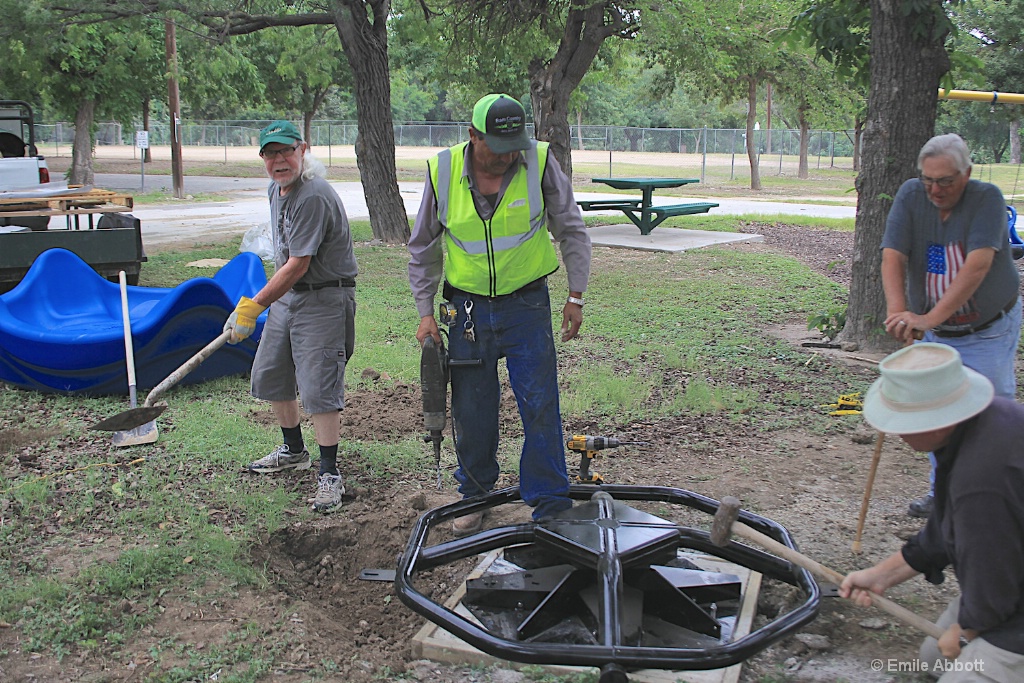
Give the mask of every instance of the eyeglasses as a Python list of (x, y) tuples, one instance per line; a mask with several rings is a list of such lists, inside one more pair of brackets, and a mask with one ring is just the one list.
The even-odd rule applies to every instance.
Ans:
[(926, 189), (930, 189), (933, 185), (937, 185), (941, 188), (950, 188), (961, 174), (959, 171), (956, 174), (936, 179), (922, 175), (918, 177)]
[(260, 156), (265, 159), (274, 159), (279, 157), (284, 158), (289, 158), (293, 156), (301, 143), (297, 143), (292, 146), (287, 146), (274, 150), (262, 149), (259, 153)]

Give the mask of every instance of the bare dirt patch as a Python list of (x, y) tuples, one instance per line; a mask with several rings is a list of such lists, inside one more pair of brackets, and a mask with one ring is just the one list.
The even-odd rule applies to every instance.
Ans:
[[(367, 469), (354, 458), (346, 461), (346, 480), (354, 483), (341, 510), (329, 516), (290, 524), (251, 548), (253, 563), (266, 569), (269, 586), (237, 588), (225, 585), (165, 593), (156, 605), (124, 605), (125, 610), (159, 610), (159, 615), (130, 643), (131, 658), (114, 660), (101, 652), (81, 650), (60, 660), (29, 650), (16, 624), (0, 627), (0, 680), (105, 681), (148, 680), (153, 672), (149, 646), (170, 640), (206, 651), (225, 643), (247, 624), (256, 623), (278, 647), (271, 673), (264, 680), (299, 683), (329, 660), (335, 668), (324, 680), (359, 683), (385, 679), (460, 683), (521, 680), (501, 672), (412, 661), (409, 643), (423, 621), (394, 599), (391, 584), (358, 580), (362, 568), (392, 568), (421, 512), (459, 498), (449, 476), (442, 491), (433, 488), (433, 468), (424, 446), (425, 464), (421, 475), (397, 477)], [(615, 425), (614, 436), (647, 444), (610, 450), (593, 465), (612, 483), (676, 486), (712, 497), (739, 496), (747, 507), (785, 525), (806, 554), (842, 572), (871, 564), (896, 550), (922, 523), (906, 516), (906, 503), (927, 487), (927, 462), (893, 439), (885, 440), (860, 556), (849, 551), (876, 434), (862, 427), (858, 416), (838, 417), (830, 428), (750, 432), (717, 415), (685, 415)], [(912, 679), (872, 671), (872, 659), (911, 659), (921, 636), (880, 613), (826, 598), (820, 616), (804, 630), (825, 639), (786, 639), (746, 663), (741, 681), (883, 681)], [(349, 392), (341, 430), (346, 439), (382, 442), (420, 432), (419, 387), (370, 376)], [(737, 247), (785, 252), (843, 285), (848, 283), (853, 234), (756, 223), (746, 227), (766, 236), (766, 243)], [(29, 472), (41, 473), (69, 468), (76, 459), (110, 454), (105, 440), (99, 436), (61, 444), (60, 449), (35, 449), (27, 459), (17, 450), (32, 441), (14, 421), (0, 420), (0, 463), (12, 480)], [(68, 547), (39, 560), (39, 572), (59, 570), (117, 550), (123, 540), (106, 538), (101, 524), (81, 539), (79, 550)], [(917, 579), (892, 591), (892, 597), (934, 620), (956, 588), (953, 580), (936, 589)], [(757, 626), (792, 607), (795, 597), (786, 586), (770, 586), (762, 597)], [(472, 562), (438, 570), (428, 577), (440, 601), (453, 591)], [(313, 473), (279, 478), (300, 508), (312, 486)], [(512, 403), (506, 399), (501, 420), (504, 438), (515, 438), (520, 431)], [(22, 521), (38, 525), (41, 536), (60, 525), (60, 519)], [(566, 432), (589, 433), (595, 426), (582, 421), (568, 421)], [(0, 495), (0, 519), (14, 519), (10, 501)], [(226, 525), (231, 525), (230, 511), (211, 511)], [(869, 381), (874, 370), (865, 362), (860, 372)], [(256, 419), (273, 423), (270, 413), (259, 413)], [(820, 362), (841, 362), (826, 356)]]

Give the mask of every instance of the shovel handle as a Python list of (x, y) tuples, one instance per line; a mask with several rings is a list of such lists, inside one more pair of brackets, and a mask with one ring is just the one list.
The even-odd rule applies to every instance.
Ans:
[(122, 315), (127, 366), (127, 371), (131, 408), (136, 407), (136, 379), (132, 335), (130, 323), (129, 309), (127, 291), (126, 273), (123, 270), (119, 272), (119, 281)]
[(150, 407), (159, 396), (182, 380), (183, 378), (194, 370), (205, 360), (224, 345), (230, 339), (231, 331), (227, 329), (173, 372), (149, 392), (144, 403), (144, 407)]

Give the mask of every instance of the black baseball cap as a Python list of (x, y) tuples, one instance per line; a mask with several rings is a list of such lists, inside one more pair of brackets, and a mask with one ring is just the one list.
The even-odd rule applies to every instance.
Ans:
[(489, 149), (496, 154), (502, 154), (529, 149), (531, 141), (526, 132), (526, 118), (525, 109), (519, 101), (506, 94), (489, 94), (480, 99), (474, 106), (472, 121), (473, 128), (481, 134)]

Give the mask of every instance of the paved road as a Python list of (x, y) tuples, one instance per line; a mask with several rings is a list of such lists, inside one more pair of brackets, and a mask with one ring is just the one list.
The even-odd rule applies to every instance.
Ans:
[[(268, 220), (266, 191), (267, 181), (259, 178), (196, 177), (184, 178), (185, 193), (228, 194), (230, 200), (221, 202), (202, 202), (176, 201), (162, 205), (138, 206), (133, 212), (142, 222), (145, 243), (150, 245), (186, 241), (193, 235), (197, 239), (241, 234), (251, 227)], [(721, 205), (712, 213), (735, 215), (747, 214), (770, 215), (782, 214), (840, 218), (854, 217), (855, 207), (727, 198), (709, 198)], [(333, 186), (342, 198), (351, 219), (366, 219), (368, 214), (361, 184), (357, 182), (332, 182)], [(135, 175), (96, 174), (96, 187), (138, 192), (140, 188), (140, 177)], [(422, 182), (399, 182), (399, 188), (409, 215), (414, 215), (418, 209), (422, 188)], [(171, 176), (146, 176), (145, 185), (147, 190), (171, 188)], [(617, 194), (580, 192), (576, 196), (581, 199), (616, 198)], [(679, 198), (656, 198), (656, 202), (675, 203)], [(616, 215), (620, 212), (594, 212)]]

